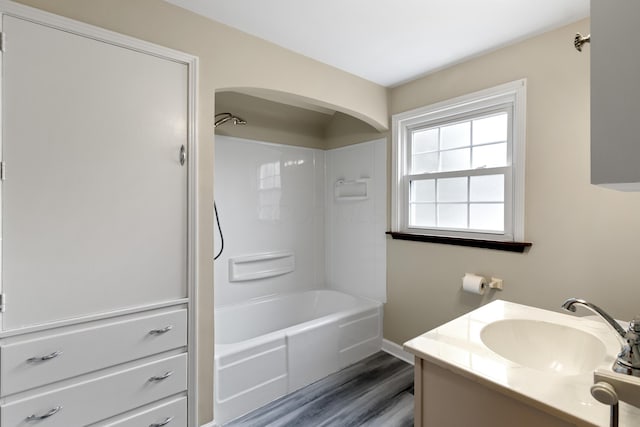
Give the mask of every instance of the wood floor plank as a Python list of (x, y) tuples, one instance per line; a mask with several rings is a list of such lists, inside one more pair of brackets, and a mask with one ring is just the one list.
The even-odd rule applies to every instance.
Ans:
[(366, 359), (264, 406), (240, 418), (225, 425), (225, 427), (309, 427), (354, 427), (358, 426), (385, 427), (408, 427), (413, 425), (413, 366), (384, 352), (379, 352)]

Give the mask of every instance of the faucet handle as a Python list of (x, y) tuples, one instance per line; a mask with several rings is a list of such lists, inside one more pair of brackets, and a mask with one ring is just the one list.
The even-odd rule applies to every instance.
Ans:
[[(627, 333), (624, 335), (628, 345), (632, 347), (636, 346), (636, 349), (631, 349), (631, 351), (637, 353), (638, 351), (637, 347), (640, 345), (640, 315), (636, 315), (633, 320), (629, 323), (629, 327)], [(636, 355), (637, 358), (640, 359), (640, 355)]]
[(617, 357), (613, 370), (616, 372), (640, 377), (640, 316), (636, 316), (629, 324), (629, 328), (625, 335), (625, 341), (626, 341)]

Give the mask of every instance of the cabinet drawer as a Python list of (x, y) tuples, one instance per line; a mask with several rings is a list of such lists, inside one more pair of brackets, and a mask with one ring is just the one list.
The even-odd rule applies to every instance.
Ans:
[(128, 416), (120, 417), (116, 420), (103, 422), (90, 426), (93, 427), (164, 427), (183, 427), (187, 425), (187, 398), (184, 397), (161, 404), (157, 405), (149, 409), (138, 411)]
[(65, 329), (40, 338), (19, 340), (0, 346), (0, 376), (2, 380), (0, 395), (4, 396), (122, 363), (165, 351), (186, 346), (187, 340), (187, 313), (185, 308), (171, 311), (144, 315), (121, 320), (93, 325), (84, 325)]
[[(4, 427), (22, 427), (33, 424), (42, 427), (61, 427), (84, 426), (142, 406), (171, 395), (185, 391), (187, 387), (187, 353), (181, 354), (81, 382), (77, 384), (0, 406), (0, 424)], [(41, 417), (53, 412), (55, 413), (42, 419), (30, 423), (29, 417)]]

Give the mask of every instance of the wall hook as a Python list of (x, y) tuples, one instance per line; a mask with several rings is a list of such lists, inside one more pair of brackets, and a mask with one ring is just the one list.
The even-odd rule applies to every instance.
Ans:
[(574, 46), (577, 51), (582, 52), (582, 46), (586, 43), (590, 43), (590, 34), (586, 36), (582, 36), (580, 33), (576, 33), (576, 35), (574, 39)]

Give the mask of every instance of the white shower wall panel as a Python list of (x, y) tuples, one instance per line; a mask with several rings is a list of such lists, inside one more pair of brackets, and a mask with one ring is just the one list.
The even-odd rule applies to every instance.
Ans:
[[(216, 306), (231, 304), (262, 296), (278, 293), (324, 288), (324, 246), (325, 152), (320, 150), (274, 144), (216, 135), (215, 146), (215, 199), (224, 238), (224, 251), (215, 263), (215, 281), (214, 294)], [(229, 259), (271, 253), (292, 252), (295, 259), (295, 271), (272, 277), (253, 280), (229, 282)], [(215, 252), (219, 252), (221, 241), (217, 228), (214, 233)]]
[(326, 235), (325, 239), (326, 251), (326, 280), (328, 288), (386, 303), (386, 218), (387, 204), (386, 193), (387, 183), (386, 172), (387, 164), (386, 160), (387, 148), (386, 140), (382, 139), (326, 151)]

